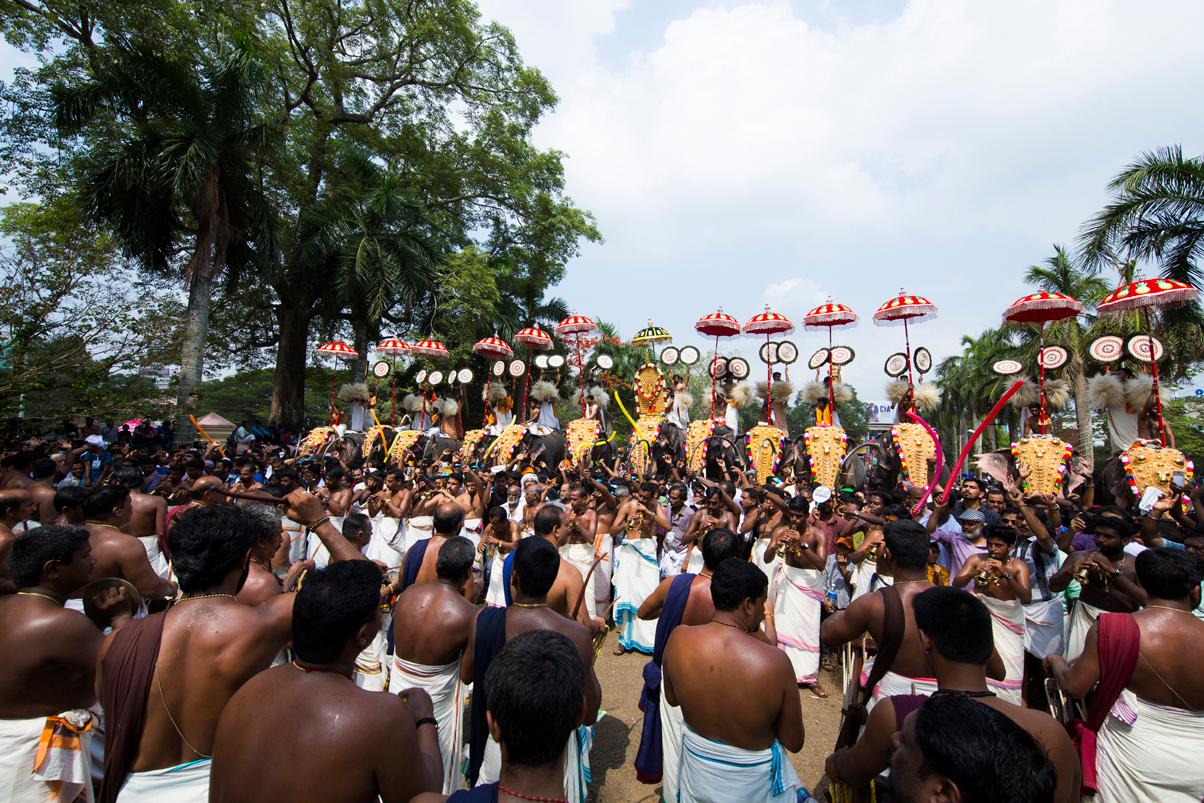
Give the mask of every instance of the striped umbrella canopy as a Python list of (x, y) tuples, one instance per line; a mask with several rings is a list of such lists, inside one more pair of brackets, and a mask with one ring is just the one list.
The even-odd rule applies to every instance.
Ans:
[(501, 339), (495, 334), (477, 341), (472, 348), (473, 353), (492, 359), (510, 359), (513, 355), (513, 350), (505, 341)]
[(327, 341), (319, 346), (316, 350), (318, 354), (333, 356), (340, 359), (350, 360), (359, 357), (358, 352), (347, 343), (340, 341)]
[(450, 356), (448, 350), (442, 342), (434, 339), (424, 339), (412, 345), (410, 349), (412, 353), (432, 359), (446, 359)]
[(392, 356), (398, 356), (410, 351), (410, 345), (403, 340), (396, 338), (391, 338), (382, 341), (376, 345), (376, 351)]
[(539, 350), (548, 350), (552, 348), (553, 344), (551, 336), (543, 330), (535, 326), (531, 326), (520, 330), (515, 334), (514, 339), (516, 343), (524, 345), (530, 349)]
[(695, 326), (696, 331), (708, 337), (728, 337), (740, 334), (742, 329), (740, 323), (732, 316), (719, 308), (716, 312), (703, 316), (696, 321)]

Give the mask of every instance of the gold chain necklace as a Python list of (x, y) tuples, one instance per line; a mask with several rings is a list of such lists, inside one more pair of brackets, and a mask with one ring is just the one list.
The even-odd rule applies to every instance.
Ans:
[(531, 609), (540, 608), (545, 608), (549, 607), (549, 603), (525, 603), (513, 602), (510, 607)]
[(226, 598), (235, 599), (235, 595), (228, 593), (214, 593), (212, 594), (186, 595), (179, 598), (176, 602), (180, 602), (194, 600), (214, 598)]
[(748, 631), (741, 625), (736, 624), (722, 621), (714, 619), (712, 619), (711, 622), (736, 629), (743, 633), (748, 634)]
[(1175, 608), (1168, 606), (1152, 604), (1148, 604), (1144, 606), (1146, 609), (1155, 608), (1163, 609), (1176, 612), (1194, 614), (1191, 610)]
[(40, 597), (52, 601), (58, 606), (62, 607), (64, 603), (49, 595), (37, 592), (20, 591), (16, 592), (18, 596), (25, 596)]

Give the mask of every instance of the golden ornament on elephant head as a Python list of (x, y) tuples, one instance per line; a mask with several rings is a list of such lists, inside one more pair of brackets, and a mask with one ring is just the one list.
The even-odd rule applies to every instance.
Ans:
[(1180, 475), (1184, 486), (1194, 478), (1194, 464), (1180, 450), (1162, 446), (1158, 441), (1138, 439), (1121, 456), (1121, 461), (1125, 471), (1126, 479), (1132, 492), (1139, 497), (1150, 487), (1159, 488), (1164, 494), (1171, 495), (1177, 491), (1171, 484), (1178, 485), (1176, 475)]
[(912, 423), (900, 423), (892, 426), (891, 431), (893, 444), (900, 461), (901, 471), (901, 479), (919, 487), (926, 487), (929, 483), (928, 461), (936, 458), (935, 447), (931, 438), (922, 426)]
[(776, 472), (782, 452), (782, 448), (785, 438), (785, 433), (776, 427), (763, 424), (749, 430), (746, 437), (747, 451), (749, 465), (754, 469), (758, 484), (762, 484)]
[(566, 459), (573, 464), (577, 464), (584, 458), (589, 456), (593, 447), (601, 437), (600, 423), (594, 419), (581, 418), (569, 422), (566, 428)]
[(1060, 494), (1068, 465), (1073, 452), (1073, 447), (1055, 436), (1049, 435), (1035, 435), (1023, 439), (1011, 445), (1011, 451), (1022, 477), (1021, 486), (1027, 493), (1038, 495)]
[(847, 436), (843, 428), (832, 426), (815, 426), (805, 430), (804, 437), (811, 475), (814, 482), (829, 488), (837, 487), (837, 482), (847, 447)]

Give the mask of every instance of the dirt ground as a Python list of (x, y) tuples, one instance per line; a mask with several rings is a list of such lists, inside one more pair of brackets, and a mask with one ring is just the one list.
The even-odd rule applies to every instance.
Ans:
[[(637, 707), (642, 687), (642, 669), (648, 658), (639, 654), (612, 655), (615, 639), (612, 634), (598, 658), (596, 668), (602, 689), (602, 707), (606, 714), (595, 726), (595, 741), (590, 756), (592, 776), (591, 799), (603, 803), (660, 801), (660, 786), (643, 785), (637, 781), (633, 763), (639, 744), (643, 716)], [(835, 741), (840, 719), (839, 678), (822, 672), (821, 682), (830, 695), (826, 700), (818, 700), (805, 690), (800, 692), (806, 736), (804, 749), (790, 757), (804, 785), (811, 790), (823, 774), (823, 765)]]

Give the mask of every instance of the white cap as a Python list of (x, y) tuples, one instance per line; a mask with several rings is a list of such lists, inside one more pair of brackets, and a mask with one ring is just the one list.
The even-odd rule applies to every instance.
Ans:
[(103, 449), (107, 444), (101, 436), (97, 435), (92, 435), (85, 438), (85, 443), (89, 445), (96, 446)]

